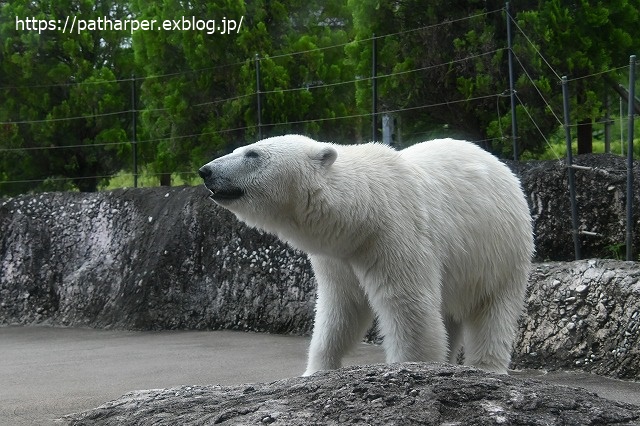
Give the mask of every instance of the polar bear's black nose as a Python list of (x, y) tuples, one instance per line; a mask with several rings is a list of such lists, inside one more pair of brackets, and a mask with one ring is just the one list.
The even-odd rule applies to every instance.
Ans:
[(211, 169), (206, 166), (202, 166), (198, 171), (199, 176), (203, 179), (207, 179), (206, 178), (211, 176), (212, 172)]

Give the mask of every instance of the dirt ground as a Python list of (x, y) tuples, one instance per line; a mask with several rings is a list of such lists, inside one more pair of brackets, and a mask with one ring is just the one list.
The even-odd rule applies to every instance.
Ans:
[[(54, 420), (66, 414), (94, 408), (131, 390), (163, 388), (188, 384), (196, 385), (215, 384), (227, 385), (271, 381), (299, 375), (304, 371), (308, 338), (302, 337), (223, 331), (208, 332), (186, 331), (141, 332), (66, 328), (34, 327), (0, 327), (0, 425), (22, 426), (55, 424)], [(606, 398), (640, 404), (640, 383), (620, 381), (582, 373), (528, 371), (511, 373), (517, 376), (533, 377), (555, 383), (586, 388)], [(346, 360), (345, 365), (383, 362), (384, 356), (381, 347), (362, 343)]]

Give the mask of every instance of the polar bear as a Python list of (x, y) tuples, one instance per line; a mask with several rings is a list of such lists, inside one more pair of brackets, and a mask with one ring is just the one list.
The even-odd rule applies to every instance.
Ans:
[(534, 248), (530, 212), (518, 180), (503, 163), (471, 142), (448, 139), (431, 140), (397, 151), (383, 144), (342, 145), (320, 142), (298, 134), (269, 138), (238, 149), (203, 166), (198, 170), (214, 202), (229, 210), (248, 225), (270, 232), (309, 255), (318, 285), (314, 327), (304, 375), (340, 367), (343, 355), (363, 337), (376, 315), (387, 362), (426, 361), (455, 361), (460, 345), (464, 345), (465, 363), (493, 372), (507, 374), (518, 319), (520, 315)]

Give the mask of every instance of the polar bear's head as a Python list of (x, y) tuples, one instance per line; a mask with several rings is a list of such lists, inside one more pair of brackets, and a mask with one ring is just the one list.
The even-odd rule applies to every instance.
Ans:
[(269, 226), (279, 219), (286, 220), (309, 201), (309, 197), (321, 188), (327, 171), (337, 158), (337, 151), (332, 144), (319, 142), (301, 135), (288, 135), (269, 138), (253, 144), (236, 149), (231, 153), (210, 162), (199, 169), (199, 175), (203, 178), (205, 185), (211, 192), (210, 198), (218, 204), (234, 213), (240, 219), (252, 226), (256, 226), (269, 231), (278, 231)]

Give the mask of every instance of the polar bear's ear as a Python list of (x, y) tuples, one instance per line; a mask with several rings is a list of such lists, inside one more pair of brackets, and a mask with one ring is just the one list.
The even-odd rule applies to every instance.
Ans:
[(322, 167), (328, 167), (332, 165), (336, 159), (338, 154), (335, 148), (330, 146), (323, 147), (312, 155), (312, 159), (313, 159), (319, 162)]

